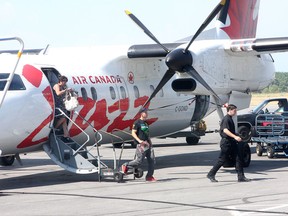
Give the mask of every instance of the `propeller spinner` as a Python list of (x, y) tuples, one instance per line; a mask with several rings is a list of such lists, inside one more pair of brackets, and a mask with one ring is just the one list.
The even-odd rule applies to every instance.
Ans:
[(158, 40), (145, 26), (137, 17), (130, 12), (126, 10), (125, 12), (144, 32), (147, 35), (155, 42), (163, 48), (167, 53), (165, 60), (166, 66), (167, 64), (168, 69), (154, 91), (150, 96), (143, 106), (144, 108), (151, 100), (168, 81), (172, 78), (176, 71), (189, 73), (189, 75), (203, 85), (214, 97), (216, 99), (220, 102), (220, 98), (200, 75), (192, 66), (193, 60), (192, 54), (189, 50), (189, 48), (193, 42), (215, 17), (220, 11), (226, 3), (226, 0), (222, 0), (213, 10), (202, 24), (190, 41), (185, 49), (181, 48), (178, 48), (171, 51), (158, 41)]

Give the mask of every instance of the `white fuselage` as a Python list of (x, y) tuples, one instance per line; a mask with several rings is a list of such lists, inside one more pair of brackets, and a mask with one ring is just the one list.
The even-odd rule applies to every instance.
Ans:
[[(79, 126), (69, 123), (69, 134), (78, 141), (83, 141), (85, 137), (78, 128), (82, 128), (90, 137), (90, 144), (95, 143), (95, 128), (103, 137), (102, 143), (120, 142), (119, 138), (115, 138), (111, 133), (116, 135), (124, 140), (131, 140), (130, 130), (133, 123), (139, 116), (138, 111), (151, 94), (168, 68), (163, 58), (149, 58), (127, 59), (127, 53), (128, 47), (98, 47), (50, 49), (48, 55), (23, 55), (15, 73), (22, 79), (25, 89), (9, 90), (0, 109), (0, 149), (3, 155), (21, 153), (41, 149), (42, 144), (48, 141), (48, 136), (54, 121), (54, 102), (52, 87), (55, 83), (55, 79), (51, 79), (47, 73), (50, 69), (68, 77), (67, 85), (79, 93), (79, 105), (76, 109), (76, 113), (72, 112), (71, 119)], [(197, 60), (193, 66), (217, 93), (228, 100), (231, 91), (244, 92), (248, 90), (255, 91), (263, 88), (273, 80), (274, 69), (273, 64), (269, 55), (239, 57), (223, 50), (226, 44), (221, 41), (208, 43), (204, 46), (199, 42), (193, 44), (193, 58)], [(208, 95), (207, 90), (198, 83), (195, 91), (184, 94), (179, 94), (171, 90), (171, 82), (176, 79), (190, 76), (186, 74), (177, 73), (163, 88), (150, 103), (148, 120), (152, 137), (163, 136), (186, 128), (190, 125), (195, 109), (194, 95)], [(13, 56), (1, 54), (0, 59), (0, 64), (5, 66), (0, 69), (0, 73), (11, 73)], [(216, 108), (214, 104), (210, 105), (207, 113)]]

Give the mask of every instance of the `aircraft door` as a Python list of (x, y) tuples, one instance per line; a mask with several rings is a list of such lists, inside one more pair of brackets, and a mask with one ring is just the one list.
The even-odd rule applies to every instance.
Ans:
[(60, 73), (54, 68), (41, 68), (41, 69), (45, 75), (49, 82), (52, 88), (53, 88), (53, 87), (57, 82), (58, 84), (58, 78), (60, 75)]
[[(19, 67), (19, 71), (15, 78), (19, 78), (22, 80), (16, 79), (11, 83), (10, 88), (16, 88), (21, 87), (12, 91), (12, 90), (8, 92), (8, 100), (3, 105), (1, 109), (1, 123), (0, 130), (4, 132), (2, 137), (8, 137), (7, 141), (3, 142), (9, 148), (3, 148), (0, 146), (3, 154), (11, 154), (11, 150), (15, 152), (15, 148), (20, 153), (25, 152), (28, 147), (31, 150), (38, 149), (40, 145), (47, 141), (51, 129), (50, 126), (53, 121), (54, 104), (53, 97), (53, 93), (50, 84), (39, 67), (30, 64), (26, 64)], [(14, 113), (8, 117), (2, 114)], [(26, 87), (24, 89), (18, 84), (22, 84)], [(15, 138), (11, 139), (11, 135), (15, 136)], [(18, 143), (14, 141), (18, 139)], [(17, 75), (21, 73), (21, 76)], [(7, 130), (8, 134), (5, 134)]]

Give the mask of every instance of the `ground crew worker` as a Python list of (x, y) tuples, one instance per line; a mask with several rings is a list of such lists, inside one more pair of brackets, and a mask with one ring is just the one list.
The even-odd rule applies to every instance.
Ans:
[(217, 172), (229, 158), (230, 156), (235, 164), (235, 168), (238, 174), (238, 182), (246, 182), (251, 180), (247, 178), (246, 178), (244, 174), (243, 165), (243, 161), (239, 151), (238, 148), (237, 144), (242, 141), (241, 137), (237, 136), (235, 132), (235, 126), (234, 122), (232, 118), (237, 112), (237, 108), (234, 104), (230, 104), (226, 107), (227, 111), (227, 115), (222, 119), (220, 126), (220, 137), (221, 135), (220, 148), (221, 148), (220, 155), (218, 161), (209, 172), (206, 177), (212, 182), (218, 182), (215, 178), (215, 176)]
[(140, 118), (134, 122), (132, 129), (131, 135), (133, 136), (134, 140), (134, 144), (137, 145), (136, 150), (136, 156), (135, 160), (123, 164), (121, 168), (123, 173), (127, 173), (129, 168), (136, 168), (141, 165), (145, 157), (147, 158), (148, 164), (148, 171), (146, 177), (146, 181), (155, 181), (157, 180), (153, 177), (154, 171), (154, 153), (152, 147), (152, 143), (149, 134), (149, 126), (146, 120), (148, 116), (147, 109), (143, 107), (140, 111)]

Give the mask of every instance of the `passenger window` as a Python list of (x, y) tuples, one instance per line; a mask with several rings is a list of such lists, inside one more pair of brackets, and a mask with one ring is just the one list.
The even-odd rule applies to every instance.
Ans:
[(111, 97), (114, 101), (116, 98), (116, 93), (114, 88), (112, 87), (109, 88), (110, 90)]
[(155, 89), (153, 85), (150, 85), (150, 89), (151, 95), (153, 93)]
[(124, 87), (122, 86), (120, 86), (120, 90), (122, 99), (125, 99), (126, 97), (126, 92)]
[(95, 88), (93, 87), (91, 87), (91, 90), (92, 98), (95, 102), (97, 99), (97, 93)]
[(137, 86), (133, 86), (135, 98), (139, 98), (140, 96), (139, 90)]
[(82, 87), (81, 90), (82, 97), (84, 101), (87, 101), (88, 100), (87, 93), (86, 89)]
[[(158, 95), (156, 96), (163, 97), (164, 95), (163, 88), (161, 88), (155, 96)], [(150, 85), (150, 87), (151, 95), (153, 93), (155, 89), (153, 85)]]
[[(26, 88), (21, 78), (18, 74), (14, 74), (12, 81), (10, 85), (9, 90), (26, 90)], [(5, 87), (5, 85), (7, 81), (2, 79), (7, 79), (9, 77), (9, 73), (3, 73), (1, 74), (0, 75), (0, 91), (3, 91)]]

